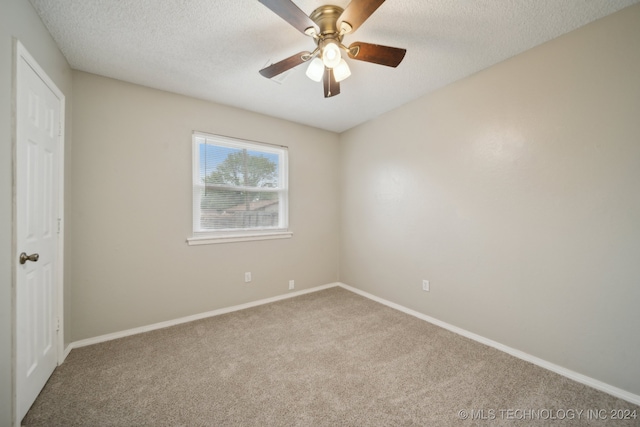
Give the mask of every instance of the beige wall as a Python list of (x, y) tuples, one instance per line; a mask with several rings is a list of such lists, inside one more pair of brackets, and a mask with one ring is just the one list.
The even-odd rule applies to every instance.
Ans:
[[(74, 263), (69, 273), (72, 284), (71, 320), (74, 341), (288, 293), (288, 280), (295, 280), (297, 291), (337, 281), (338, 218), (337, 134), (331, 133), (232, 108), (80, 72), (74, 72), (74, 138), (72, 194), (75, 202), (70, 219), (75, 227), (68, 237)], [(191, 135), (194, 130), (289, 146), (290, 180), (290, 228), (295, 235), (290, 239), (197, 246), (188, 246), (185, 239), (191, 235), (192, 217), (191, 186)], [(253, 272), (251, 284), (244, 284), (244, 272)]]
[[(640, 333), (640, 8), (639, 4), (596, 22), (443, 89), (341, 135), (342, 168), (340, 281), (635, 394), (640, 394)], [(431, 292), (421, 291), (421, 279), (431, 279)]]
[(13, 84), (13, 39), (18, 38), (67, 98), (67, 121), (66, 146), (71, 147), (70, 119), (71, 115), (71, 69), (28, 1), (24, 0), (0, 0), (0, 426), (12, 426), (13, 401), (12, 394), (12, 352), (13, 311), (12, 302), (14, 293), (12, 285), (12, 273), (17, 252), (13, 249), (12, 236), (13, 213), (12, 206), (12, 169), (13, 155), (12, 146), (13, 124), (12, 90)]

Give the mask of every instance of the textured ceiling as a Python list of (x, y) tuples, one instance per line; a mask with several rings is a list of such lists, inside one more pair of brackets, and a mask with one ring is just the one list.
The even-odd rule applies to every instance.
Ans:
[[(341, 94), (329, 99), (323, 97), (322, 83), (313, 82), (305, 76), (305, 64), (293, 69), (280, 84), (260, 76), (258, 70), (302, 50), (314, 50), (314, 43), (256, 0), (30, 0), (73, 68), (121, 80), (233, 106), (337, 132), (341, 132), (448, 84), (639, 1), (628, 0), (387, 0), (355, 33), (345, 36), (344, 43), (348, 45), (357, 41), (407, 48), (406, 58), (396, 69), (348, 59), (353, 75), (341, 83)], [(296, 4), (307, 14), (327, 2), (316, 0), (295, 0)], [(350, 0), (327, 0), (331, 4), (346, 7)]]

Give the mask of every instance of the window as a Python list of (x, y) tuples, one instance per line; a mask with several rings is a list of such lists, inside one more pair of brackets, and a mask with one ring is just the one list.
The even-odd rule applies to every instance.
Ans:
[(188, 240), (189, 244), (203, 244), (291, 237), (292, 233), (288, 231), (288, 185), (287, 148), (215, 135), (193, 132), (193, 237)]

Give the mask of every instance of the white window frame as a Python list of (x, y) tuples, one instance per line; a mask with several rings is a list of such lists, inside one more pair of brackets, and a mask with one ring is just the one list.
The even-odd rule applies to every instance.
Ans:
[[(288, 200), (289, 196), (288, 181), (288, 147), (280, 146), (224, 136), (194, 131), (192, 135), (192, 207), (193, 211), (192, 236), (186, 240), (189, 245), (199, 245), (275, 239), (291, 238), (293, 234), (288, 228)], [(277, 227), (216, 230), (201, 230), (201, 197), (205, 187), (200, 178), (200, 147), (202, 139), (207, 143), (220, 146), (265, 152), (279, 155), (279, 179), (280, 186), (278, 191), (279, 197), (279, 223)]]

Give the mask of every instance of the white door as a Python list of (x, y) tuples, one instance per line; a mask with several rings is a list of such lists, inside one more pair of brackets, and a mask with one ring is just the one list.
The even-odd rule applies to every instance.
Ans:
[(18, 44), (17, 67), (16, 115), (16, 281), (16, 369), (17, 421), (23, 418), (57, 365), (57, 301), (56, 296), (58, 284), (59, 215), (60, 163), (61, 112), (64, 99), (59, 91), (37, 65), (22, 46)]

